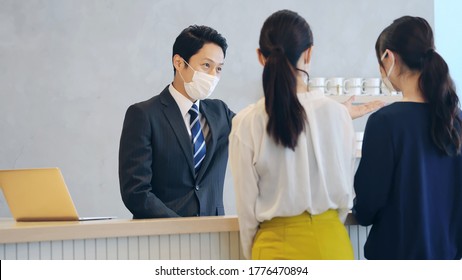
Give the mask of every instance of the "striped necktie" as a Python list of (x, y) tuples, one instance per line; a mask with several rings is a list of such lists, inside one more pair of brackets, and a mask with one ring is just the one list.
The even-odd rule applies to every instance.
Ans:
[(205, 157), (206, 153), (205, 139), (202, 132), (201, 125), (199, 119), (199, 113), (197, 105), (193, 103), (192, 107), (189, 111), (190, 116), (190, 126), (192, 138), (193, 151), (193, 155), (195, 174), (197, 176), (199, 170), (202, 162)]

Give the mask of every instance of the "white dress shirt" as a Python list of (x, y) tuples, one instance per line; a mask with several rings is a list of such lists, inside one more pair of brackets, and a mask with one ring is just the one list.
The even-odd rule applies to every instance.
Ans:
[[(176, 102), (180, 110), (181, 114), (183, 118), (188, 132), (190, 137), (192, 136), (190, 125), (190, 116), (189, 111), (193, 103), (173, 87), (173, 84), (169, 84), (169, 91)], [(200, 112), (200, 100), (198, 100), (194, 103), (197, 105), (199, 112), (199, 118), (201, 125), (202, 132), (206, 140), (209, 133), (209, 128), (205, 118)]]
[(345, 106), (324, 96), (321, 90), (296, 94), (307, 115), (306, 129), (299, 136), (295, 151), (277, 144), (266, 132), (268, 117), (263, 99), (239, 112), (233, 120), (229, 149), (230, 163), (235, 188), (241, 240), (245, 256), (249, 260), (254, 237), (261, 222), (277, 217), (295, 216), (307, 211), (313, 215), (320, 214), (330, 209), (338, 209), (340, 220), (344, 221), (351, 207), (354, 196), (353, 184), (355, 157), (355, 137), (352, 120)]

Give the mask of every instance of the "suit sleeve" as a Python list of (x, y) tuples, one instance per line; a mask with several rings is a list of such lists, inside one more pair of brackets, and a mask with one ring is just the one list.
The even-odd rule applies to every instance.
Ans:
[(230, 128), (232, 125), (232, 121), (234, 117), (236, 114), (231, 110), (229, 108), (226, 103), (225, 104), (222, 100), (221, 102), (224, 108), (224, 111), (226, 115), (228, 122)]
[(362, 157), (357, 171), (355, 175), (354, 185), (356, 196), (354, 203), (353, 213), (359, 223), (364, 226), (371, 225), (380, 216), (380, 212), (386, 205), (391, 190), (394, 166), (393, 153), (394, 155), (391, 134), (391, 129), (387, 124), (386, 119), (381, 115), (375, 113), (370, 116), (366, 125), (362, 149)]
[(228, 108), (227, 107), (228, 111), (228, 117), (231, 121), (233, 119), (236, 114), (231, 110)]
[(169, 208), (155, 195), (151, 192), (152, 188), (151, 184), (152, 172), (152, 147), (151, 139), (152, 129), (148, 118), (141, 108), (135, 105), (131, 105), (126, 112), (120, 143), (119, 152), (119, 174), (120, 188), (123, 201), (125, 205), (131, 212), (135, 218), (155, 218), (178, 217), (179, 215)]

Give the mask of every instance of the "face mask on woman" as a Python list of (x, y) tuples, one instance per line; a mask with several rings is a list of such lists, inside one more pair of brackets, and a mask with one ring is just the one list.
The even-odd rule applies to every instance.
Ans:
[(191, 82), (185, 82), (183, 77), (179, 71), (179, 73), (184, 82), (184, 86), (187, 94), (194, 100), (202, 100), (210, 96), (213, 91), (219, 82), (219, 78), (215, 76), (207, 74), (203, 72), (197, 71), (193, 68), (183, 59), (183, 60), (194, 72)]
[(395, 63), (395, 61), (393, 53), (388, 51), (385, 51), (381, 58), (381, 62), (385, 58), (387, 54), (391, 54), (391, 57), (393, 60), (392, 64), (388, 72), (387, 73), (386, 77), (382, 77), (382, 81), (390, 92), (392, 92), (396, 91), (389, 79), (390, 76), (393, 70)]
[(309, 86), (309, 74), (308, 76), (310, 66), (307, 62), (305, 65), (304, 63), (304, 69), (303, 69), (306, 73), (302, 72), (304, 82), (307, 86), (308, 88)]

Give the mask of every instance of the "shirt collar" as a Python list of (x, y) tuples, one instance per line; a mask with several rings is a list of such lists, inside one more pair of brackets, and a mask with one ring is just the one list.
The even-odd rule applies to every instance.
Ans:
[[(188, 113), (193, 103), (187, 98), (183, 95), (177, 90), (173, 87), (173, 84), (169, 84), (169, 91), (172, 96), (176, 102), (180, 110), (183, 117), (185, 117)], [(198, 100), (194, 103), (197, 105), (198, 109), (200, 108), (200, 100)]]

